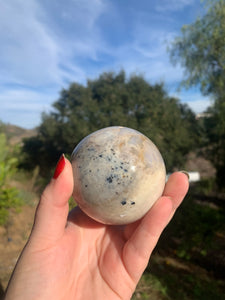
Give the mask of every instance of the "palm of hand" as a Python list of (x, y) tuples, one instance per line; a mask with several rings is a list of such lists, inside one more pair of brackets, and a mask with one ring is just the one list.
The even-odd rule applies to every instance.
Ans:
[[(70, 215), (64, 234), (56, 243), (45, 245), (40, 241), (37, 243), (42, 246), (34, 247), (31, 239), (31, 248), (36, 250), (31, 253), (28, 265), (37, 265), (37, 272), (39, 275), (40, 286), (45, 285), (44, 293), (46, 298), (40, 299), (51, 299), (53, 294), (55, 299), (105, 299), (130, 299), (139, 278), (141, 274), (130, 274), (132, 271), (132, 266), (127, 265), (128, 261), (129, 252), (126, 247), (129, 236), (133, 230), (137, 227), (139, 222), (126, 227), (120, 226), (106, 226), (98, 223), (92, 220), (76, 208)], [(46, 285), (49, 281), (50, 285)], [(29, 254), (29, 244), (28, 249)]]
[[(76, 292), (82, 289), (82, 299), (105, 299), (106, 296), (109, 299), (130, 299), (136, 284), (126, 268), (126, 258), (124, 261), (124, 255), (126, 255), (126, 247), (125, 247), (127, 240), (125, 227), (119, 226), (106, 226), (98, 223), (92, 220), (82, 213), (79, 209), (75, 209), (70, 216), (65, 235), (71, 256), (69, 260), (74, 263), (72, 274), (72, 282), (71, 286), (74, 292), (68, 291), (71, 299), (79, 299), (79, 298)], [(76, 270), (81, 270), (77, 275)], [(74, 276), (74, 269), (77, 276)], [(77, 259), (73, 259), (75, 255)], [(88, 282), (90, 286), (86, 286)], [(65, 299), (70, 299), (70, 298), (65, 297)]]
[(66, 300), (93, 299), (130, 299), (161, 233), (171, 218), (187, 192), (188, 186), (187, 176), (178, 172), (172, 175), (166, 185), (163, 196), (158, 200), (144, 218), (132, 224), (124, 226), (107, 226), (96, 222), (88, 217), (76, 207), (67, 218), (68, 212), (68, 200), (72, 193), (73, 187), (71, 164), (67, 160), (65, 168), (57, 180), (52, 180), (45, 190), (38, 206), (33, 229), (29, 240), (18, 262), (10, 282), (5, 300), (16, 299)]
[[(68, 222), (63, 235), (60, 239), (53, 243), (50, 241), (49, 245), (40, 241), (36, 253), (32, 252), (32, 260), (36, 260), (41, 284), (46, 286), (44, 293), (46, 297), (40, 299), (48, 299), (54, 295), (54, 299), (103, 299), (107, 296), (108, 299), (129, 299), (134, 291), (137, 283), (142, 273), (148, 262), (149, 257), (157, 241), (159, 235), (158, 233), (168, 220), (164, 217), (172, 212), (171, 201), (164, 197), (162, 197), (147, 215), (141, 221), (125, 226), (106, 226), (96, 222), (85, 215), (79, 208), (75, 208), (70, 214)], [(157, 218), (156, 225), (154, 219)], [(30, 248), (34, 249), (33, 244)], [(160, 210), (158, 206), (162, 206)], [(49, 282), (48, 286), (45, 284)]]

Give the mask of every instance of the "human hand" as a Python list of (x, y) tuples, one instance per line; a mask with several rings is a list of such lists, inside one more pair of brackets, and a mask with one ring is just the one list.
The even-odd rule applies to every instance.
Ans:
[(69, 207), (68, 202), (73, 190), (73, 177), (70, 161), (61, 157), (60, 172), (58, 167), (54, 177), (44, 191), (37, 208), (34, 224), (30, 237), (17, 263), (6, 292), (5, 300), (52, 299), (56, 300), (113, 299), (130, 299), (140, 278), (148, 263), (151, 254), (163, 230), (170, 220), (186, 194), (188, 189), (188, 179), (186, 175), (180, 172), (172, 174), (167, 183), (163, 194), (145, 216), (137, 222), (124, 226), (112, 226), (100, 224), (87, 216), (77, 207), (68, 214)]

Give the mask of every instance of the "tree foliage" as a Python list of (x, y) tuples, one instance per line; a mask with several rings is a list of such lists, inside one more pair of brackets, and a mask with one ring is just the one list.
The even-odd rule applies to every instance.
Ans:
[(18, 194), (18, 190), (10, 185), (10, 182), (12, 177), (16, 170), (16, 166), (18, 161), (15, 157), (11, 156), (10, 149), (8, 145), (7, 144), (6, 136), (2, 133), (0, 133), (0, 225), (4, 225), (7, 223), (9, 216), (9, 209), (12, 208), (17, 208), (22, 204), (22, 200), (19, 198)]
[(168, 96), (162, 84), (151, 85), (139, 76), (133, 76), (126, 80), (125, 73), (122, 71), (117, 74), (113, 73), (103, 73), (100, 77), (95, 80), (88, 80), (86, 87), (77, 83), (72, 83), (68, 89), (63, 89), (58, 100), (53, 105), (54, 110), (48, 114), (43, 114), (42, 121), (38, 131), (38, 136), (25, 140), (23, 149), (26, 154), (25, 159), (27, 166), (33, 167), (36, 165), (40, 165), (42, 172), (47, 172), (50, 166), (54, 166), (57, 159), (62, 152), (70, 154), (78, 142), (84, 137), (94, 131), (104, 127), (117, 125), (130, 127), (139, 130), (153, 140), (160, 150), (165, 159), (168, 170), (181, 167), (185, 162), (185, 156), (196, 144), (197, 137), (195, 117), (192, 111), (186, 106), (181, 104), (177, 99)]
[(206, 154), (211, 160), (217, 172), (217, 182), (220, 189), (225, 190), (224, 182), (225, 184), (225, 96), (223, 96), (223, 99), (217, 98), (213, 106), (208, 109), (207, 112), (210, 116), (204, 120), (204, 124), (206, 135), (206, 141), (208, 145), (206, 148)]
[(210, 117), (208, 117), (204, 120), (205, 126), (205, 130), (207, 137), (207, 153), (214, 165), (217, 171), (217, 181), (220, 187), (224, 188), (225, 176), (225, 100), (225, 4), (224, 0), (215, 0), (213, 1), (207, 1), (206, 12), (201, 18), (199, 18), (192, 24), (184, 26), (181, 30), (181, 36), (176, 38), (170, 48), (171, 58), (174, 63), (180, 62), (186, 72), (183, 84), (187, 87), (200, 85), (203, 94), (211, 95), (214, 100), (213, 106), (209, 108)]
[(193, 24), (185, 25), (181, 28), (181, 35), (175, 39), (170, 48), (171, 59), (175, 64), (179, 61), (186, 71), (183, 83), (187, 88), (193, 85), (200, 85), (202, 92), (205, 94), (217, 93), (221, 91), (224, 92), (225, 88), (225, 46), (225, 4), (224, 0), (215, 0), (213, 1), (208, 1), (206, 6), (208, 10), (206, 12), (202, 17), (197, 19)]

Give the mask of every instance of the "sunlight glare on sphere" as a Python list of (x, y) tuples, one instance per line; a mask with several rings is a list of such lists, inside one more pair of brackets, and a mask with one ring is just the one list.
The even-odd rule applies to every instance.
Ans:
[(89, 135), (82, 140), (73, 151), (71, 160), (72, 164), (74, 180), (74, 186), (73, 197), (81, 209), (90, 217), (99, 222), (106, 224), (119, 225), (131, 223), (143, 217), (155, 202), (162, 194), (165, 185), (166, 173), (164, 162), (162, 157), (159, 151), (152, 141), (138, 131), (124, 127), (115, 126), (101, 129)]

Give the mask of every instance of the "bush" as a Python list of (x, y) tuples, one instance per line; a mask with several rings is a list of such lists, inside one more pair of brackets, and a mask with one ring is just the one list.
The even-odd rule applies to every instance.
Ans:
[(12, 177), (16, 170), (16, 166), (18, 162), (17, 158), (13, 157), (12, 153), (10, 153), (10, 149), (8, 145), (7, 144), (6, 136), (2, 133), (0, 135), (0, 225), (4, 225), (7, 223), (9, 216), (9, 209), (12, 208), (18, 209), (18, 208), (22, 203), (22, 199), (20, 199), (18, 195), (18, 191), (15, 187), (11, 187), (10, 185), (10, 181)]

